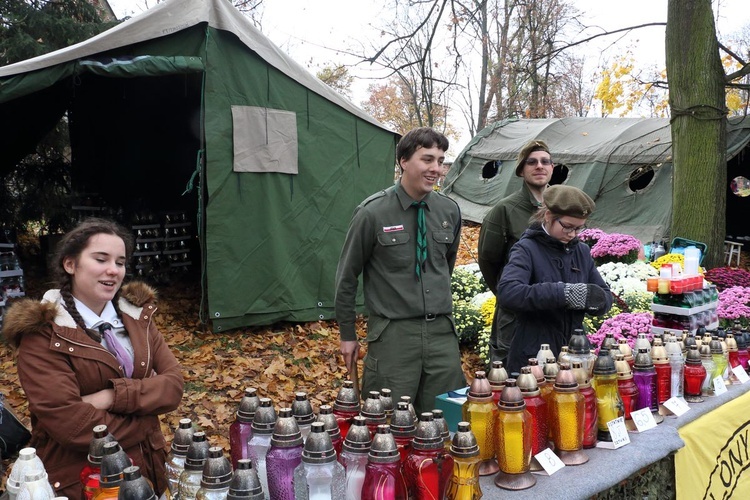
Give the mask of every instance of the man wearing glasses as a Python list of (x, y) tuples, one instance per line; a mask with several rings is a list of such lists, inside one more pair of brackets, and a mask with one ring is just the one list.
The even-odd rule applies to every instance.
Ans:
[[(526, 144), (519, 153), (515, 173), (524, 180), (521, 189), (498, 202), (485, 217), (481, 226), (478, 244), (478, 263), (485, 281), (492, 291), (497, 295), (497, 285), (509, 256), (510, 250), (528, 227), (530, 219), (542, 204), (543, 194), (551, 178), (554, 165), (547, 145), (543, 141), (535, 140)], [(501, 361), (505, 363), (515, 327), (515, 313), (502, 307), (499, 298), (496, 303), (490, 340), (490, 351), (491, 361)]]

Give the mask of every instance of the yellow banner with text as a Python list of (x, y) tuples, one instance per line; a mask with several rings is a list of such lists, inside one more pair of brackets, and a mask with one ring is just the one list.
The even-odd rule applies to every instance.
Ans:
[(685, 442), (685, 446), (675, 454), (675, 478), (677, 498), (700, 498), (713, 500), (733, 498), (750, 498), (750, 471), (746, 472), (750, 465), (750, 392), (728, 402), (679, 429), (680, 436)]

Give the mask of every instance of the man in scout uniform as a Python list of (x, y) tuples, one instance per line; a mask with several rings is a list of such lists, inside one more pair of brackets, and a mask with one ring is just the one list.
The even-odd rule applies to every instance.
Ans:
[(460, 239), (461, 219), (459, 207), (454, 201), (434, 190), (448, 146), (447, 138), (429, 127), (411, 130), (399, 142), (396, 152), (402, 175), (396, 184), (367, 198), (355, 209), (346, 237), (337, 269), (335, 312), (340, 328), (341, 349), (347, 368), (355, 367), (359, 349), (355, 329), (355, 302), (359, 274), (363, 275), (365, 304), (368, 311), (367, 354), (364, 361), (363, 394), (389, 387), (396, 402), (403, 395), (410, 396), (417, 412), (433, 410), (436, 395), (467, 385), (462, 372), (458, 343), (452, 318), (451, 278)]
[[(478, 244), (478, 263), (486, 284), (497, 295), (497, 285), (509, 256), (511, 247), (517, 242), (529, 225), (529, 220), (542, 204), (543, 194), (551, 178), (554, 166), (547, 145), (542, 141), (535, 140), (526, 144), (519, 153), (515, 173), (524, 180), (521, 189), (499, 201), (486, 215), (481, 226)], [(490, 353), (491, 361), (506, 361), (516, 323), (514, 313), (501, 307), (502, 297), (497, 297), (490, 340)]]

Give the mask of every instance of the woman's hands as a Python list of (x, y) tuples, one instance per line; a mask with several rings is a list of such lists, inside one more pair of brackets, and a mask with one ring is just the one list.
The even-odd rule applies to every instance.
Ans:
[(595, 284), (577, 283), (565, 283), (564, 290), (566, 304), (569, 309), (582, 310), (593, 312), (598, 311), (606, 306), (606, 295), (604, 290), (599, 286)]
[(114, 404), (114, 389), (105, 389), (94, 393), (83, 396), (82, 401), (90, 404), (100, 410), (109, 410)]

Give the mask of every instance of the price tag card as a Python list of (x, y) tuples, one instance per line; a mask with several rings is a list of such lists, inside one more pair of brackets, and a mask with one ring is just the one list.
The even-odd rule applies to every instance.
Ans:
[(555, 453), (550, 449), (548, 448), (534, 456), (537, 460), (544, 469), (550, 476), (557, 471), (566, 466)]
[(630, 443), (629, 436), (625, 424), (624, 416), (621, 416), (608, 422), (607, 422), (614, 449), (616, 449)]
[(740, 364), (737, 366), (732, 368), (732, 370), (735, 375), (740, 383), (743, 384), (750, 380), (750, 377)]
[(637, 428), (638, 432), (643, 432), (647, 430), (651, 429), (657, 426), (656, 422), (651, 412), (650, 408), (644, 408), (639, 410), (631, 412), (631, 417)]
[(718, 376), (713, 379), (714, 395), (718, 396), (727, 392), (727, 389), (722, 376)]
[(690, 408), (685, 400), (681, 398), (673, 397), (663, 403), (665, 407), (671, 411), (675, 416), (680, 416), (687, 412)]

